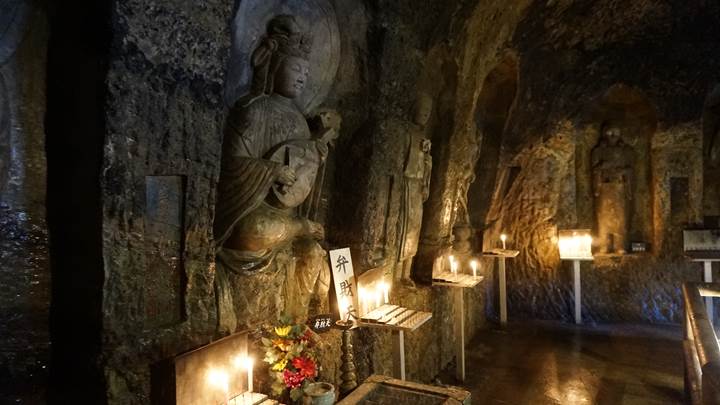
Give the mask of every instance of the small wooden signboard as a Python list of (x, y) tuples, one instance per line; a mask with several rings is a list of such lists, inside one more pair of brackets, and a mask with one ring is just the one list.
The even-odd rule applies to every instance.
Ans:
[(317, 333), (324, 333), (330, 330), (334, 323), (335, 317), (331, 314), (321, 314), (315, 316), (308, 320), (308, 324), (311, 329), (312, 330)]
[(349, 248), (343, 248), (329, 251), (330, 264), (332, 271), (334, 284), (339, 310), (339, 315), (342, 321), (347, 317), (347, 305), (351, 305), (354, 310), (358, 308), (358, 301), (357, 286), (351, 255)]

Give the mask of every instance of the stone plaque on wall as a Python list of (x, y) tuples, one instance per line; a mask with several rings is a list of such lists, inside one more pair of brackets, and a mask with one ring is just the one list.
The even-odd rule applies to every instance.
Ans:
[(145, 184), (145, 226), (146, 266), (144, 291), (145, 324), (149, 327), (159, 327), (180, 323), (184, 318), (184, 293), (185, 278), (183, 262), (184, 240), (184, 222), (185, 180), (184, 176), (147, 176)]

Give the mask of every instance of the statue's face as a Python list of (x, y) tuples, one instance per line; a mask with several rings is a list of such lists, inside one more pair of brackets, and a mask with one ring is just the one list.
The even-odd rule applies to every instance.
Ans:
[(611, 146), (612, 145), (616, 145), (620, 139), (620, 135), (621, 133), (619, 128), (615, 127), (609, 127), (605, 132), (606, 139), (607, 139)]
[(419, 125), (424, 126), (426, 125), (432, 113), (432, 109), (433, 105), (432, 100), (428, 97), (422, 97), (416, 102), (415, 109), (415, 113), (414, 122)]
[(309, 71), (309, 62), (301, 58), (293, 56), (286, 56), (283, 61), (277, 72), (274, 85), (274, 91), (282, 96), (290, 98), (295, 98), (300, 95), (306, 84)]

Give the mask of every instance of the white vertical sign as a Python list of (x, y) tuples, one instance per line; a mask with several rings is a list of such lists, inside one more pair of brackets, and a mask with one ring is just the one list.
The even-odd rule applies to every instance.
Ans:
[(349, 248), (329, 250), (330, 264), (332, 271), (336, 295), (339, 308), (339, 315), (341, 320), (345, 320), (350, 307), (355, 310), (357, 316), (358, 300), (356, 281)]

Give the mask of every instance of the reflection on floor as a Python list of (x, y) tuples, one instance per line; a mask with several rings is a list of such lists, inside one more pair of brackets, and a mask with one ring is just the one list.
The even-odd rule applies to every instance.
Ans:
[(440, 377), (443, 382), (462, 386), (471, 391), (473, 404), (669, 404), (683, 403), (683, 365), (681, 331), (680, 326), (646, 326), (630, 325), (576, 326), (536, 322), (529, 325), (510, 325), (505, 330), (494, 329), (481, 332), (467, 347), (467, 379), (463, 385), (452, 380), (450, 369)]

